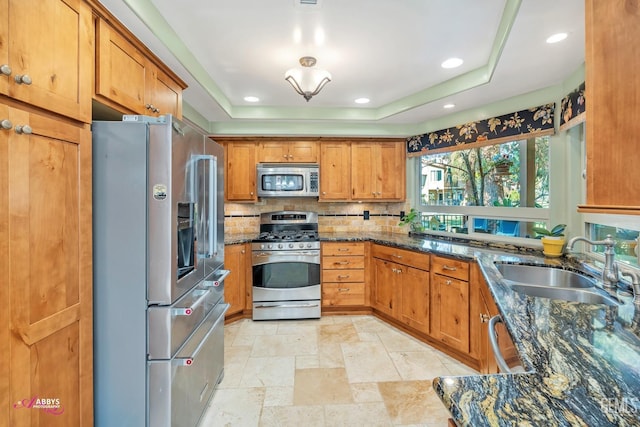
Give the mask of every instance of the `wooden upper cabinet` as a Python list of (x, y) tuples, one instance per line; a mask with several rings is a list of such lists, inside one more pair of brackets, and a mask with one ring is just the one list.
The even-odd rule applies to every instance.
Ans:
[(640, 214), (640, 187), (638, 183), (638, 155), (640, 127), (638, 120), (640, 116), (640, 84), (632, 76), (640, 64), (640, 3), (622, 0), (585, 0), (586, 34), (585, 64), (586, 68), (586, 94), (587, 198), (586, 205), (578, 207), (584, 212), (619, 213)]
[(405, 200), (405, 193), (406, 177), (405, 172), (406, 164), (404, 150), (404, 140), (394, 140), (390, 141), (368, 142), (352, 142), (351, 147), (351, 200)]
[(136, 114), (154, 115), (171, 114), (178, 118), (182, 118), (182, 90), (187, 86), (168, 75), (152, 62), (147, 54), (137, 47), (131, 39), (127, 38), (103, 19), (99, 18), (97, 22), (96, 33), (96, 64), (95, 95), (97, 100), (124, 112)]
[(167, 114), (171, 114), (175, 117), (182, 118), (182, 87), (179, 85), (164, 72), (157, 68), (151, 66), (150, 70), (151, 74), (151, 78), (145, 88), (147, 91), (145, 97), (145, 106), (147, 110), (153, 109), (153, 113), (158, 115)]
[(318, 163), (318, 145), (317, 141), (283, 141), (263, 141), (258, 144), (258, 162), (261, 163)]
[(322, 201), (350, 200), (350, 194), (351, 190), (350, 181), (351, 173), (350, 169), (351, 163), (351, 150), (350, 143), (346, 142), (323, 142), (320, 143), (320, 191), (319, 200)]
[(225, 148), (225, 200), (229, 201), (246, 202), (252, 202), (257, 200), (256, 189), (256, 144), (253, 142), (225, 142), (219, 138), (215, 140), (219, 142), (222, 142)]
[(87, 123), (91, 121), (91, 85), (93, 48), (91, 9), (81, 0), (53, 0), (35, 3), (27, 1), (14, 1), (0, 0), (0, 64), (9, 75), (0, 74), (0, 92), (10, 97), (59, 114)]

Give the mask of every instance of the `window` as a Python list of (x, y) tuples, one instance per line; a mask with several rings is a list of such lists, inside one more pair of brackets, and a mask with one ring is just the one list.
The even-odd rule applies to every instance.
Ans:
[(424, 155), (419, 158), (418, 167), (420, 208), (424, 227), (431, 230), (471, 234), (478, 233), (514, 237), (534, 237), (530, 227), (548, 220), (549, 196), (549, 136), (498, 144), (474, 147), (468, 149)]
[[(640, 258), (638, 246), (639, 242), (638, 238), (640, 234), (640, 225), (637, 221), (634, 223), (633, 219), (629, 220), (625, 218), (623, 221), (616, 221), (617, 216), (610, 215), (606, 218), (601, 218), (609, 220), (610, 224), (608, 225), (592, 222), (587, 222), (587, 234), (589, 239), (593, 241), (597, 241), (605, 239), (607, 235), (611, 235), (616, 243), (614, 247), (615, 257), (616, 261), (632, 266), (638, 267)], [(605, 248), (601, 246), (584, 245), (584, 250), (596, 254), (602, 254)], [(595, 216), (587, 219), (595, 221), (600, 220)]]

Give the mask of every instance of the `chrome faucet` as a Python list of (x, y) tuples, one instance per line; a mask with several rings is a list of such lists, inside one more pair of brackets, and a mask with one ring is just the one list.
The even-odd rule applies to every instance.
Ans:
[(569, 240), (567, 246), (567, 250), (572, 250), (574, 244), (579, 241), (583, 241), (591, 245), (601, 245), (605, 246), (604, 256), (605, 254), (605, 264), (602, 273), (602, 277), (603, 287), (607, 290), (615, 290), (616, 287), (619, 280), (618, 273), (618, 268), (615, 262), (615, 254), (614, 250), (615, 242), (611, 235), (607, 235), (605, 239), (600, 241), (591, 241), (584, 237), (575, 237)]
[[(620, 275), (628, 277), (631, 279), (632, 289), (634, 297), (634, 303), (636, 306), (640, 306), (640, 275), (634, 272), (621, 271)], [(640, 310), (636, 309), (639, 314)]]

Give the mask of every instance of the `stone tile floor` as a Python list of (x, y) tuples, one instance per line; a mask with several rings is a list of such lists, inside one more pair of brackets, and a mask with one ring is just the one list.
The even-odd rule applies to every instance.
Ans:
[(334, 426), (407, 426), (446, 427), (449, 415), (431, 387), (433, 377), (444, 375), (469, 375), (477, 372), (439, 351), (421, 342), (374, 317), (359, 316), (327, 316), (314, 320), (256, 321), (245, 319), (225, 325), (225, 375), (200, 422), (200, 427), (237, 426), (291, 427)]

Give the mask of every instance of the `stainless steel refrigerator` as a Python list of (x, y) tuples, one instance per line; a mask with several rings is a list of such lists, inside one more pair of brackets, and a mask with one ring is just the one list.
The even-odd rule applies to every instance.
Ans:
[(121, 122), (93, 121), (94, 342), (94, 402), (96, 426), (153, 426), (196, 426), (223, 374), (224, 314), (228, 307), (223, 298), (224, 280), (229, 271), (224, 270), (223, 148), (194, 128), (166, 114), (160, 117), (124, 116)]

